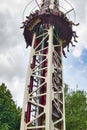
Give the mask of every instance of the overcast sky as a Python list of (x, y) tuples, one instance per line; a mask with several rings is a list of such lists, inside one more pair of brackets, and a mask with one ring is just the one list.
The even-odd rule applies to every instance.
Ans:
[[(26, 75), (27, 68), (29, 57), (30, 48), (26, 49), (26, 44), (22, 34), (24, 30), (20, 30), (21, 23), (23, 20), (23, 12), (26, 5), (28, 4), (29, 0), (0, 0), (0, 84), (3, 82), (7, 85), (9, 89), (10, 89), (14, 99), (18, 105), (22, 106), (22, 102), (23, 98)], [(78, 22), (81, 24), (77, 27), (73, 29), (77, 30), (77, 35), (79, 36), (78, 41), (78, 43), (76, 43), (76, 47), (71, 49), (69, 53), (67, 53), (67, 58), (64, 58), (64, 65), (63, 63), (64, 69), (64, 82), (65, 82), (70, 85), (69, 86), (70, 88), (75, 89), (76, 87), (76, 85), (78, 85), (78, 89), (83, 89), (87, 91), (87, 12), (87, 1), (85, 0), (71, 0), (72, 4), (75, 9), (76, 15), (76, 23)]]

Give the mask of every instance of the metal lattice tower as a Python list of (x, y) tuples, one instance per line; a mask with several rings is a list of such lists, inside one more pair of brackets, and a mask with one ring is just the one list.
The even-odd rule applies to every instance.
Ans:
[(70, 21), (62, 11), (60, 11), (59, 6), (59, 1), (57, 0), (42, 0), (41, 4), (39, 5), (39, 9), (27, 16), (27, 21), (23, 22), (23, 26), (20, 28), (24, 28), (24, 37), (26, 41), (27, 47), (31, 45), (31, 51), (29, 64), (28, 68), (27, 77), (25, 88), (23, 107), (22, 112), (21, 125), (20, 130), (65, 130), (65, 114), (64, 93), (63, 80), (62, 63), (62, 54), (66, 57), (64, 50), (66, 46), (68, 50), (69, 48), (69, 43), (73, 44), (71, 40), (73, 36), (75, 41), (77, 36), (75, 32), (72, 29), (72, 25), (76, 25), (74, 23)]

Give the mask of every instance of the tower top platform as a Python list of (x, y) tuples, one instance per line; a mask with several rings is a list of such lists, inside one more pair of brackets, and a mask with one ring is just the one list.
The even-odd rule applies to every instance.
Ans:
[(69, 19), (66, 15), (66, 13), (63, 13), (63, 12), (59, 10), (59, 4), (57, 0), (54, 0), (54, 2), (51, 6), (50, 1), (43, 0), (42, 4), (40, 6), (39, 10), (35, 10), (34, 12), (29, 14), (29, 16), (27, 16), (25, 22), (23, 22), (23, 26), (20, 28), (24, 28), (24, 37), (27, 45), (25, 46), (31, 46), (33, 34), (35, 31), (38, 35), (39, 29), (40, 27), (46, 25), (46, 27), (50, 27), (47, 25), (53, 25), (57, 34), (58, 34), (58, 36), (62, 42), (63, 44), (62, 45), (64, 49), (65, 47), (70, 45), (68, 44), (73, 42), (71, 42), (73, 36), (75, 39), (75, 35), (76, 35), (72, 28), (73, 25), (77, 25), (76, 26), (79, 24), (75, 24), (71, 21)]

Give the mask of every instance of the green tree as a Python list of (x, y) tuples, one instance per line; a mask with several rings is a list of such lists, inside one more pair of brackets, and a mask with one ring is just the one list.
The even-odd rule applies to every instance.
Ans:
[(66, 85), (65, 90), (66, 90), (65, 93), (65, 99), (66, 115), (66, 130), (86, 130), (87, 128), (87, 97), (86, 92), (78, 90), (74, 91), (72, 91), (69, 93)]
[(20, 124), (21, 110), (18, 106), (17, 108), (17, 106), (14, 101), (13, 102), (12, 96), (10, 92), (7, 88), (3, 82), (1, 86), (0, 84), (0, 130), (19, 130)]

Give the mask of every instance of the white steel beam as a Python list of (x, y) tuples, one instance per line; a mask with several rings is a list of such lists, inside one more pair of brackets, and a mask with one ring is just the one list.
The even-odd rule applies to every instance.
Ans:
[(30, 74), (31, 70), (30, 66), (33, 54), (34, 50), (33, 48), (35, 41), (36, 33), (34, 33), (33, 38), (31, 51), (29, 61), (27, 73), (25, 86), (24, 95), (23, 105), (22, 110), (21, 121), (20, 130), (26, 130), (27, 129), (25, 121), (25, 108), (28, 101), (28, 93), (29, 95), (28, 90), (28, 86)]
[(48, 67), (47, 78), (46, 82), (47, 80), (47, 93), (46, 102), (46, 106), (45, 111), (46, 109), (45, 113), (46, 111), (46, 130), (53, 130), (52, 114), (52, 92), (53, 94), (52, 87), (52, 68), (53, 70), (52, 65), (53, 50), (53, 26), (50, 26), (50, 28), (48, 32), (49, 36), (48, 45), (48, 56), (47, 54), (48, 62)]

